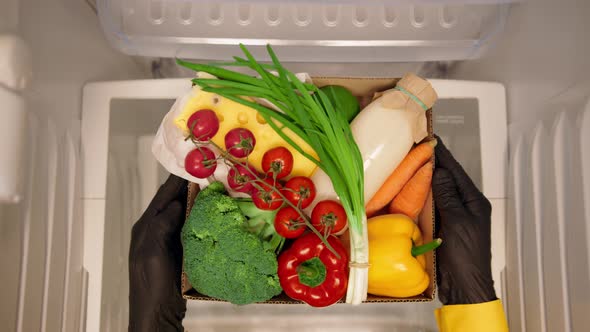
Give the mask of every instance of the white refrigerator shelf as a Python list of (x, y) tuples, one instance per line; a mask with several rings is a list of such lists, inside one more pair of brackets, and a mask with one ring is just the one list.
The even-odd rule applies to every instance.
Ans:
[(202, 59), (228, 59), (237, 52), (237, 43), (244, 43), (256, 56), (267, 60), (263, 46), (269, 43), (276, 47), (277, 54), (285, 61), (320, 62), (388, 62), (462, 60), (480, 56), (496, 35), (502, 31), (512, 0), (444, 0), (440, 1), (408, 0), (391, 0), (369, 1), (356, 0), (304, 1), (300, 0), (254, 1), (156, 0), (143, 1), (127, 0), (98, 0), (99, 17), (105, 34), (113, 46), (125, 53), (132, 55)]

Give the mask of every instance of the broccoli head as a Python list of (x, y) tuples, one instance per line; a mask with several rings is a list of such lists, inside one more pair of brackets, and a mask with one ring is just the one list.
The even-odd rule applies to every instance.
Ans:
[(182, 231), (182, 237), (185, 271), (192, 285), (199, 293), (236, 304), (246, 304), (268, 300), (282, 291), (277, 274), (277, 260), (273, 249), (267, 245), (257, 236), (249, 232), (244, 225), (247, 220), (235, 201), (226, 194), (223, 184), (219, 182), (214, 182), (204, 189), (197, 195), (192, 209)]

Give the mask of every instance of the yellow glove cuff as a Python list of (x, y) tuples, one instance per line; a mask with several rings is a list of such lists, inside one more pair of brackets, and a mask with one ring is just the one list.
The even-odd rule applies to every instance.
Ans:
[(435, 315), (439, 328), (439, 332), (460, 332), (467, 331), (490, 332), (509, 332), (508, 326), (501, 300), (497, 300), (480, 304), (458, 305), (448, 305), (436, 310)]

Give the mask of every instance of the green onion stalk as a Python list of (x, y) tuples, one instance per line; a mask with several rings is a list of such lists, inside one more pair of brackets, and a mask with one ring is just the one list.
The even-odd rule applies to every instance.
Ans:
[[(338, 100), (334, 106), (328, 96), (315, 85), (302, 82), (291, 72), (284, 68), (278, 59), (271, 46), (267, 44), (267, 50), (272, 60), (272, 64), (259, 64), (245, 46), (239, 45), (247, 58), (234, 57), (234, 62), (218, 64), (196, 64), (177, 59), (178, 64), (198, 72), (205, 72), (217, 77), (216, 79), (208, 78), (196, 78), (191, 81), (204, 91), (213, 93), (257, 110), (274, 131), (301, 154), (313, 162), (330, 177), (336, 193), (347, 214), (349, 224), (351, 241), (350, 271), (346, 303), (359, 304), (366, 299), (368, 276), (368, 250), (367, 223), (364, 205), (364, 176), (363, 163), (360, 151), (353, 137), (349, 123), (342, 114), (336, 112), (340, 107)], [(285, 130), (290, 130), (312, 147), (318, 157), (313, 156), (306, 152), (289, 137)], [(225, 67), (246, 67), (256, 72), (260, 77), (254, 77), (224, 68)], [(281, 112), (273, 110), (244, 97), (264, 99), (276, 106)]]

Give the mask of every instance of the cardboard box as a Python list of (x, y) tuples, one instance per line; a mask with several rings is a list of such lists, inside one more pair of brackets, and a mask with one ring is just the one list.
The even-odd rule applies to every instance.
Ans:
[[(313, 77), (314, 84), (319, 86), (332, 85), (340, 85), (346, 87), (355, 95), (361, 97), (361, 100), (370, 101), (373, 97), (375, 93), (393, 88), (399, 79), (383, 78), (358, 78), (346, 77), (342, 78), (324, 77)], [(408, 298), (396, 298), (376, 296), (369, 294), (366, 302), (430, 302), (435, 298), (436, 284), (436, 265), (435, 256), (433, 252), (426, 253), (426, 270), (430, 278), (430, 283), (425, 292), (421, 295)], [(418, 223), (420, 229), (423, 235), (424, 243), (432, 241), (435, 235), (434, 207), (432, 197), (432, 193), (430, 193), (424, 208), (419, 218)], [(198, 293), (192, 286), (189, 281), (183, 269), (181, 286), (183, 298), (190, 300), (215, 301), (224, 302), (224, 301), (206, 296)], [(303, 302), (293, 300), (283, 293), (263, 303), (274, 304), (302, 304)], [(191, 209), (199, 189), (198, 185), (190, 182), (188, 196), (187, 217)], [(431, 110), (427, 110), (427, 114), (429, 136), (424, 140), (429, 140), (433, 139), (432, 117)], [(343, 299), (338, 303), (343, 303)]]

